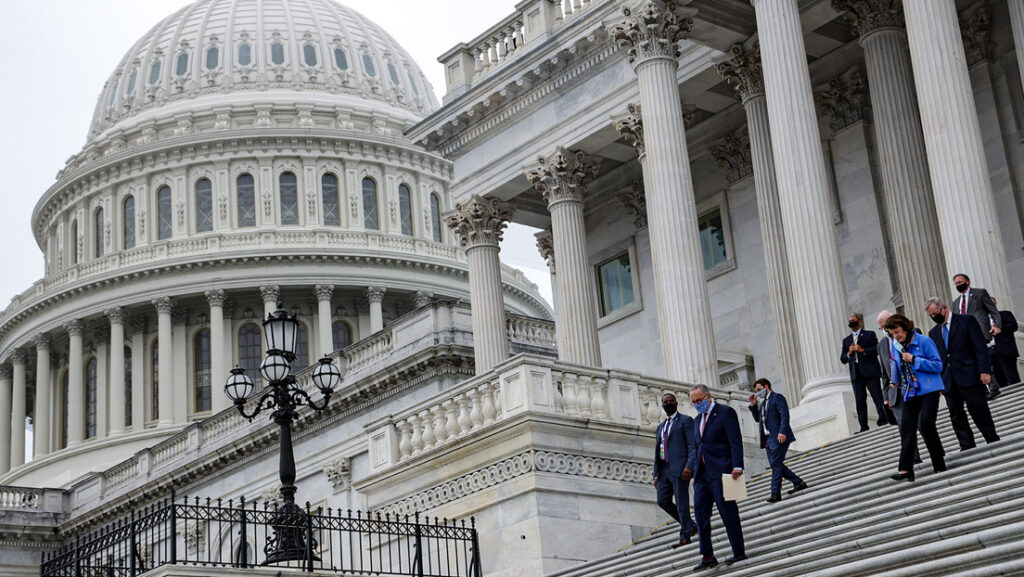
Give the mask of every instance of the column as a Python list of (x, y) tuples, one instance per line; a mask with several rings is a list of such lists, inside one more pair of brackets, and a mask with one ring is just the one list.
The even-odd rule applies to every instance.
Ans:
[(500, 200), (473, 195), (464, 203), (457, 203), (455, 212), (446, 217), (446, 223), (457, 235), (461, 245), (467, 254), (470, 285), (470, 298), (475, 368), (476, 375), (485, 373), (509, 357), (499, 255), (502, 236), (505, 228), (514, 215), (514, 206)]
[[(649, 0), (634, 14), (625, 9), (626, 21), (609, 28), (609, 34), (628, 51), (628, 59), (637, 73), (642, 112), (659, 121), (637, 126), (635, 146), (644, 150), (641, 162), (643, 168), (659, 329), (666, 376), (681, 381), (717, 385), (719, 381), (714, 337), (700, 242), (695, 199), (677, 78), (679, 50), (677, 42), (691, 32), (693, 10), (680, 9)], [(560, 277), (565, 273), (562, 260), (556, 249)]]
[(1008, 4), (1011, 24), (1012, 35), (1015, 49), (1020, 81), (1024, 84), (1024, 0), (1008, 0)]
[(173, 376), (173, 343), (171, 314), (174, 307), (169, 297), (154, 299), (152, 303), (158, 312), (158, 367), (156, 372), (158, 381), (157, 409), (158, 425), (163, 426), (172, 425), (174, 421)]
[(593, 269), (590, 264), (586, 244), (586, 233), (583, 211), (585, 191), (597, 173), (599, 165), (586, 157), (583, 152), (560, 149), (548, 158), (539, 158), (540, 165), (527, 171), (526, 176), (543, 195), (550, 212), (554, 251), (559, 267), (555, 288), (559, 305), (557, 330), (560, 359), (573, 363), (597, 367), (601, 366), (600, 344), (597, 325), (598, 312), (595, 292), (596, 284)]
[(11, 452), (10, 465), (11, 469), (25, 464), (26, 418), (26, 405), (27, 391), (26, 372), (27, 356), (23, 350), (17, 349), (11, 355), (13, 371), (12, 408), (10, 427), (11, 431)]
[(69, 337), (68, 364), (68, 448), (83, 443), (85, 436), (85, 398), (84, 375), (83, 336), (84, 327), (80, 320), (74, 319), (65, 324)]
[(172, 387), (177, 388), (178, 392), (173, 395), (174, 409), (174, 422), (179, 424), (188, 422), (190, 401), (194, 396), (194, 385), (193, 380), (189, 375), (187, 358), (189, 353), (188, 336), (187, 331), (188, 309), (182, 306), (175, 305), (171, 313), (172, 335), (173, 377), (174, 381)]
[(1001, 309), (1013, 310), (1012, 292), (989, 173), (954, 0), (934, 0), (927, 2), (908, 2), (903, 5), (930, 173), (947, 270), (950, 274), (967, 273), (975, 285), (984, 287), (999, 300)]
[(786, 234), (783, 222), (770, 133), (767, 103), (765, 96), (759, 48), (755, 45), (749, 52), (737, 44), (730, 48), (731, 58), (717, 66), (718, 72), (736, 91), (746, 113), (751, 157), (769, 296), (782, 382), (774, 388), (783, 393), (792, 404), (798, 404), (804, 382), (800, 358), (800, 350), (794, 300), (785, 241)]
[(108, 409), (109, 391), (108, 387), (110, 368), (108, 364), (108, 346), (110, 338), (110, 332), (107, 326), (101, 326), (94, 329), (93, 338), (95, 345), (96, 367), (96, 432), (95, 439), (105, 439), (108, 434), (109, 413)]
[(884, 193), (903, 301), (910, 316), (919, 315), (927, 298), (948, 293), (948, 279), (942, 247), (917, 99), (914, 87), (911, 59), (900, 0), (871, 0), (867, 2), (855, 2), (851, 0), (835, 0), (832, 5), (838, 10), (844, 10), (854, 32), (858, 34), (864, 51)]
[(131, 383), (132, 397), (131, 408), (132, 420), (132, 432), (140, 432), (144, 430), (147, 418), (145, 410), (146, 400), (146, 377), (145, 364), (148, 353), (145, 343), (146, 319), (142, 314), (132, 317), (129, 328), (131, 337), (132, 360)]
[(34, 341), (36, 348), (36, 385), (34, 419), (33, 440), (34, 449), (33, 458), (38, 458), (50, 452), (50, 439), (52, 402), (50, 348), (51, 343), (48, 334), (38, 334)]
[[(333, 334), (332, 327), (332, 314), (331, 301), (334, 290), (334, 285), (319, 285), (314, 286), (314, 292), (317, 300), (318, 338), (318, 343), (319, 349), (314, 357), (318, 357), (324, 355), (334, 352)], [(311, 361), (316, 360), (311, 357)]]
[(259, 287), (260, 292), (264, 305), (264, 314), (263, 319), (265, 319), (277, 310), (277, 303), (280, 299), (280, 290), (278, 285), (264, 285)]
[(109, 376), (109, 395), (110, 409), (108, 417), (110, 435), (124, 434), (126, 427), (126, 412), (125, 408), (127, 400), (125, 391), (124, 350), (125, 346), (124, 335), (124, 313), (122, 307), (115, 307), (105, 312), (109, 322), (110, 367), (108, 372)]
[[(10, 470), (11, 461), (11, 449), (12, 431), (11, 422), (7, 420), (12, 418), (12, 383), (13, 371), (11, 366), (5, 363), (0, 365), (0, 476)], [(9, 422), (5, 427), (2, 422)]]
[(223, 308), (225, 298), (225, 291), (221, 289), (215, 289), (204, 292), (209, 305), (210, 344), (211, 394), (211, 401), (212, 412), (216, 413), (231, 406), (231, 402), (225, 394), (221, 385), (228, 377), (229, 360), (224, 357), (224, 338), (225, 332)]
[[(848, 372), (839, 360), (834, 340), (847, 332), (846, 322), (848, 307), (837, 239), (830, 209), (829, 187), (813, 99), (797, 0), (752, 0), (756, 13), (772, 145), (797, 323), (805, 385), (802, 392), (804, 402), (831, 397), (835, 393), (849, 392)], [(841, 426), (837, 434), (846, 434)]]
[(370, 333), (373, 334), (383, 329), (383, 320), (382, 305), (383, 297), (386, 292), (386, 287), (368, 287), (366, 290), (366, 296), (369, 306), (369, 311)]

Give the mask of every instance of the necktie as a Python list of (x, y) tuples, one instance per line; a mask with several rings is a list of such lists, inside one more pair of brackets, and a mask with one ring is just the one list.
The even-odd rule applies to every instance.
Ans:
[(966, 314), (967, 293), (965, 292), (961, 299), (960, 314)]
[(766, 421), (766, 409), (768, 400), (767, 396), (762, 404), (761, 409), (761, 425), (763, 430), (767, 435), (768, 431)]
[(701, 437), (703, 437), (705, 427), (707, 420), (707, 413), (704, 413), (702, 418), (700, 430)]
[(949, 332), (947, 324), (943, 324), (942, 331), (944, 346), (948, 349)]
[(674, 422), (675, 416), (674, 414), (668, 421), (664, 427), (662, 431), (661, 446), (661, 459), (667, 461), (667, 452), (666, 448), (667, 440), (670, 430)]

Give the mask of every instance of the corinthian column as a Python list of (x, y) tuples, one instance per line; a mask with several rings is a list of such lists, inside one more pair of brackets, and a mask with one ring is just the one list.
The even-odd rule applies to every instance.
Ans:
[(730, 59), (717, 65), (718, 72), (736, 91), (746, 112), (760, 228), (774, 331), (782, 379), (782, 392), (794, 403), (798, 402), (804, 382), (800, 358), (800, 349), (794, 299), (790, 278), (789, 261), (786, 251), (785, 234), (774, 162), (767, 104), (765, 96), (759, 49), (757, 45), (747, 52), (741, 45), (733, 45), (730, 50)]
[[(10, 420), (12, 415), (12, 367), (8, 364), (0, 364), (0, 475), (10, 470), (11, 462), (11, 448), (12, 428)], [(7, 426), (2, 424), (8, 422)]]
[(911, 315), (923, 309), (923, 304), (928, 297), (944, 294), (947, 290), (947, 276), (919, 112), (914, 86), (909, 47), (903, 23), (902, 0), (833, 0), (833, 9), (844, 11), (864, 50), (884, 192), (902, 294), (906, 309)]
[[(805, 402), (849, 391), (849, 379), (835, 352), (834, 339), (847, 332), (845, 324), (848, 307), (837, 239), (830, 211), (829, 188), (808, 70), (797, 0), (752, 0), (756, 13), (773, 152), (797, 322), (805, 384), (802, 392)], [(840, 427), (839, 435), (847, 431)]]
[(109, 431), (112, 436), (126, 431), (126, 413), (131, 410), (127, 406), (127, 401), (124, 364), (124, 320), (125, 316), (122, 307), (115, 307), (106, 311), (110, 326), (109, 325), (110, 366), (108, 370), (110, 411), (108, 415), (109, 423)]
[(386, 288), (377, 286), (371, 286), (366, 289), (366, 296), (369, 305), (370, 327), (371, 334), (375, 333), (383, 329), (383, 318), (382, 303)]
[(20, 349), (16, 349), (11, 356), (13, 372), (12, 412), (10, 425), (11, 429), (11, 447), (10, 468), (15, 468), (25, 463), (26, 415), (27, 384), (26, 379), (26, 353)]
[(903, 5), (930, 173), (947, 271), (952, 274), (965, 273), (999, 299), (1001, 308), (1013, 310), (1012, 290), (1006, 266), (1006, 260), (990, 178), (954, 0), (931, 0), (927, 2), (908, 2)]
[(82, 443), (85, 438), (85, 400), (84, 377), (83, 338), (84, 328), (80, 320), (74, 319), (64, 324), (69, 336), (68, 365), (68, 414), (67, 418), (68, 436), (67, 446), (72, 447)]
[(508, 349), (499, 252), (500, 243), (505, 228), (515, 213), (514, 206), (502, 201), (473, 195), (466, 203), (457, 203), (455, 212), (446, 218), (446, 223), (456, 233), (468, 259), (470, 287), (471, 318), (473, 333), (475, 368), (476, 374), (485, 373), (509, 357)]
[(52, 407), (50, 363), (50, 337), (45, 334), (40, 334), (35, 339), (37, 361), (36, 366), (36, 388), (33, 435), (34, 439), (34, 449), (33, 458), (38, 458), (50, 452), (50, 439), (51, 423), (50, 418)]
[(326, 355), (334, 352), (332, 325), (332, 317), (331, 300), (333, 296), (334, 286), (330, 284), (324, 285), (319, 284), (314, 286), (314, 291), (318, 306), (317, 310), (318, 314), (318, 338), (319, 354)]
[(174, 363), (173, 354), (172, 315), (173, 305), (169, 297), (164, 297), (151, 301), (158, 313), (158, 365), (157, 374), (158, 382), (157, 407), (158, 425), (172, 425), (174, 421), (173, 369)]
[(227, 360), (224, 347), (225, 335), (223, 308), (226, 293), (221, 289), (215, 289), (204, 292), (209, 306), (211, 377), (211, 412), (216, 413), (231, 406), (230, 401), (219, 384), (222, 380), (227, 378)]
[(559, 150), (548, 159), (539, 158), (540, 165), (527, 171), (527, 177), (544, 196), (550, 213), (554, 252), (560, 270), (556, 280), (557, 301), (559, 305), (557, 327), (559, 358), (574, 363), (598, 367), (601, 363), (600, 348), (597, 326), (597, 309), (594, 274), (588, 258), (583, 210), (583, 200), (587, 187), (597, 172), (597, 164), (586, 159), (584, 153)]
[[(628, 49), (628, 59), (637, 73), (642, 113), (658, 121), (634, 125), (633, 138), (641, 153), (659, 326), (666, 377), (687, 382), (715, 385), (719, 382), (713, 330), (702, 256), (692, 178), (688, 155), (683, 111), (680, 103), (677, 78), (679, 50), (678, 41), (688, 34), (693, 24), (693, 11), (675, 8), (675, 2), (666, 3), (647, 0), (636, 14), (625, 8), (626, 21), (609, 27), (608, 32), (621, 46)], [(559, 276), (563, 271), (560, 254), (559, 259)]]

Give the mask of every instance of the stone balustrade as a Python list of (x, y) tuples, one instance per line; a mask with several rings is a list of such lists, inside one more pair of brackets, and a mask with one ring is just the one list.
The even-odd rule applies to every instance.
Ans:
[(356, 371), (385, 358), (393, 352), (393, 335), (391, 329), (387, 329), (352, 345), (345, 350), (348, 371)]
[(553, 321), (507, 314), (507, 334), (513, 353), (526, 352), (554, 351), (557, 349), (556, 328)]
[(50, 489), (4, 486), (0, 486), (0, 511), (21, 511), (29, 513), (64, 513), (63, 491), (56, 489)]

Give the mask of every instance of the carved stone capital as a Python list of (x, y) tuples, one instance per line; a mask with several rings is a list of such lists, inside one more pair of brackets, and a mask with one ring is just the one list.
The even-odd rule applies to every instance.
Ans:
[(169, 297), (160, 297), (162, 298), (154, 299), (151, 301), (153, 305), (156, 309), (159, 314), (171, 314), (174, 307), (173, 303)]
[(375, 286), (371, 286), (366, 288), (366, 298), (369, 303), (381, 303), (385, 294), (387, 289), (384, 287)]
[(52, 342), (49, 335), (45, 333), (40, 333), (33, 338), (33, 342), (38, 352), (39, 351), (50, 351)]
[(822, 112), (831, 118), (830, 127), (834, 130), (840, 130), (868, 117), (868, 101), (866, 77), (862, 69), (857, 65), (846, 72), (831, 79), (828, 84), (828, 88), (815, 95), (815, 100)]
[(991, 7), (988, 0), (978, 0), (959, 15), (961, 33), (968, 67), (985, 60), (991, 60), (993, 46), (991, 40), (992, 25), (991, 20)]
[(553, 232), (549, 229), (545, 229), (535, 234), (537, 247), (539, 252), (549, 266), (554, 266), (555, 258), (553, 240)]
[(584, 152), (560, 149), (547, 158), (538, 157), (539, 165), (526, 171), (527, 178), (544, 197), (550, 206), (560, 202), (583, 202), (587, 187), (598, 174), (599, 162), (588, 157)]
[(111, 325), (112, 324), (123, 324), (126, 317), (122, 307), (114, 307), (103, 312), (107, 317)]
[(351, 474), (350, 459), (343, 457), (335, 461), (331, 462), (324, 466), (322, 470), (325, 475), (332, 486), (334, 492), (337, 493), (347, 489), (350, 485), (351, 479)]
[(0, 379), (7, 380), (12, 379), (13, 375), (13, 369), (11, 365), (7, 363), (3, 363), (5, 364), (0, 364)]
[(224, 290), (220, 289), (214, 289), (205, 291), (204, 295), (206, 298), (210, 307), (223, 307), (226, 299), (226, 294)]
[(618, 193), (618, 197), (623, 204), (626, 213), (634, 218), (635, 229), (639, 231), (647, 227), (647, 220), (646, 201), (644, 183), (642, 178), (633, 183), (630, 188)]
[(263, 302), (272, 302), (276, 303), (280, 297), (280, 288), (276, 285), (264, 285), (259, 287), (259, 289)]
[(640, 104), (631, 103), (627, 106), (629, 114), (615, 121), (614, 125), (616, 129), (625, 140), (634, 147), (638, 157), (642, 158), (645, 154), (645, 149), (643, 135), (643, 124)]
[(316, 297), (317, 301), (329, 301), (333, 298), (334, 286), (333, 284), (324, 285), (318, 284), (314, 286), (314, 293)]
[(689, 34), (693, 25), (693, 16), (697, 10), (683, 8), (679, 8), (675, 0), (648, 0), (635, 12), (629, 8), (622, 9), (626, 20), (607, 27), (608, 34), (620, 47), (628, 50), (628, 60), (635, 68), (645, 61), (657, 58), (676, 60), (680, 54), (678, 42)]
[(735, 91), (737, 96), (742, 102), (751, 97), (763, 94), (765, 90), (762, 69), (759, 44), (755, 43), (751, 49), (747, 50), (740, 44), (733, 44), (728, 51), (731, 58), (716, 65), (716, 69), (719, 74)]
[(832, 0), (832, 7), (835, 11), (843, 14), (851, 29), (854, 34), (863, 37), (876, 30), (887, 28), (904, 28), (905, 24), (902, 0)]
[(414, 298), (414, 303), (417, 308), (421, 307), (426, 306), (432, 303), (434, 299), (434, 295), (432, 292), (422, 291), (416, 291)]
[(719, 167), (725, 170), (727, 181), (731, 183), (743, 178), (752, 174), (752, 164), (749, 135), (745, 126), (744, 126), (709, 146), (709, 151)]
[(500, 200), (473, 195), (466, 203), (456, 203), (455, 212), (446, 217), (446, 223), (458, 235), (462, 248), (468, 248), (480, 245), (487, 245), (498, 246), (502, 238), (503, 233), (508, 223), (515, 214), (515, 205)]
[(82, 337), (84, 328), (82, 322), (78, 319), (72, 319), (64, 324), (65, 329), (71, 337)]
[(9, 358), (12, 363), (17, 364), (26, 364), (28, 356), (25, 350), (20, 348), (17, 348), (12, 351)]

